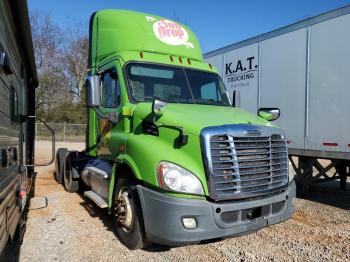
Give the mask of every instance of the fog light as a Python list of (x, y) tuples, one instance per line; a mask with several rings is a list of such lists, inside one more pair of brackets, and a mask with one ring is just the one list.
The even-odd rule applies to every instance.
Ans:
[(197, 223), (195, 218), (183, 218), (182, 220), (184, 227), (188, 228), (189, 229), (193, 229), (197, 227)]

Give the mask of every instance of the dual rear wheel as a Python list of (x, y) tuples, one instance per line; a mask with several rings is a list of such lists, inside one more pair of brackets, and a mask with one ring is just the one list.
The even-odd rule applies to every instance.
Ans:
[(57, 182), (64, 185), (65, 189), (69, 192), (74, 193), (72, 192), (77, 192), (79, 188), (79, 181), (74, 177), (79, 177), (78, 171), (73, 167), (72, 166), (70, 155), (71, 152), (66, 148), (61, 148), (57, 150), (55, 162), (55, 173), (54, 175)]
[(68, 149), (66, 148), (59, 148), (56, 153), (55, 164), (55, 171), (54, 176), (56, 181), (60, 184), (64, 183), (63, 182), (64, 166), (66, 157), (68, 153)]

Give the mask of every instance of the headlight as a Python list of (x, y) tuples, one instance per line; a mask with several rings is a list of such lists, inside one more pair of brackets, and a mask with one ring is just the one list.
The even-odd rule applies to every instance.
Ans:
[(290, 160), (289, 161), (288, 166), (288, 170), (289, 182), (293, 180), (295, 175), (296, 175), (296, 173)]
[(158, 164), (157, 169), (157, 173), (158, 183), (161, 188), (178, 192), (202, 195), (204, 194), (202, 185), (199, 179), (193, 174), (187, 170), (175, 164), (168, 162), (163, 161)]

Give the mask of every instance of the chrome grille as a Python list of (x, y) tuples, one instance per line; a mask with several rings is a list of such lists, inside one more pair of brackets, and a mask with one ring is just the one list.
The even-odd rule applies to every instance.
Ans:
[(288, 183), (288, 158), (286, 142), (284, 138), (281, 134), (273, 134), (258, 136), (239, 135), (235, 134), (229, 134), (209, 135), (207, 143), (211, 143), (207, 153), (209, 157), (207, 167), (209, 171), (210, 196), (215, 200), (222, 200), (242, 198), (253, 197), (275, 192), (286, 187)]

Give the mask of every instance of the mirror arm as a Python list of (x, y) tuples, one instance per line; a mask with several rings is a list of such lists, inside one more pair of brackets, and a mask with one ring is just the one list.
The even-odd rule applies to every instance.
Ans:
[(94, 107), (91, 108), (95, 111), (95, 113), (101, 118), (106, 119), (106, 117), (98, 108)]
[(46, 166), (47, 166), (53, 163), (55, 159), (55, 141), (56, 143), (55, 137), (55, 133), (54, 129), (50, 127), (47, 123), (36, 116), (27, 116), (27, 118), (32, 119), (36, 119), (42, 123), (46, 128), (48, 128), (52, 135), (52, 155), (51, 159), (48, 163), (44, 164), (37, 164), (27, 165), (27, 164), (24, 166), (29, 167)]
[(152, 116), (153, 124), (158, 128), (162, 128), (160, 127), (172, 129), (179, 131), (179, 138), (178, 136), (180, 146), (183, 146), (187, 144), (188, 142), (188, 135), (186, 135), (182, 127), (170, 125), (162, 124), (157, 125), (156, 120), (157, 115), (158, 115), (156, 110), (160, 110), (166, 106), (168, 104), (160, 99), (159, 101), (157, 97), (153, 97), (152, 107), (152, 111), (153, 117)]
[[(92, 107), (92, 108), (100, 118), (106, 119), (112, 123), (112, 124), (116, 124), (118, 119), (118, 114), (113, 112), (106, 115), (101, 112), (98, 108), (94, 107)], [(112, 114), (115, 116), (112, 119)]]
[(160, 124), (156, 126), (159, 128), (162, 127), (172, 129), (179, 131), (180, 135), (179, 133), (179, 141), (181, 146), (183, 146), (187, 144), (188, 142), (188, 135), (186, 135), (182, 127), (169, 125)]
[(236, 90), (233, 91), (232, 102), (232, 107), (236, 107)]

